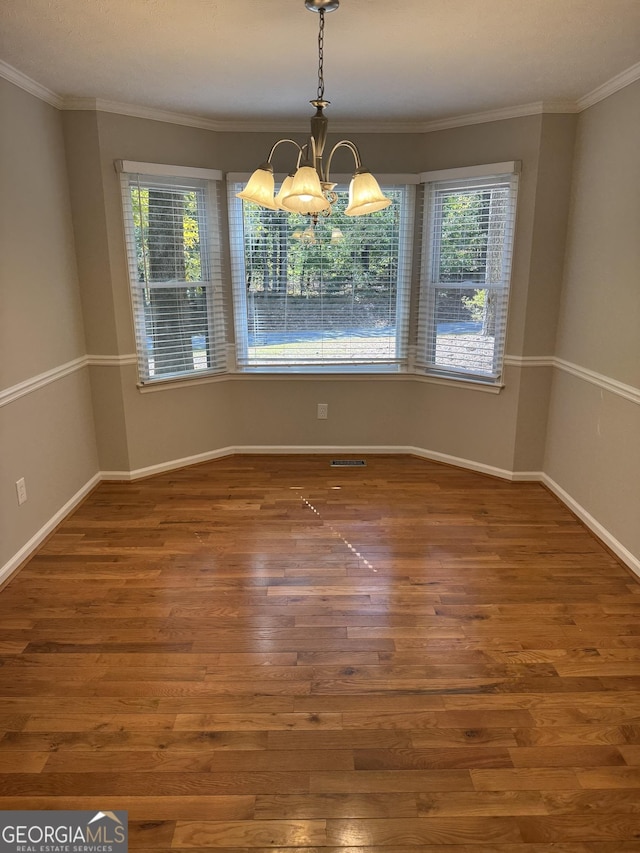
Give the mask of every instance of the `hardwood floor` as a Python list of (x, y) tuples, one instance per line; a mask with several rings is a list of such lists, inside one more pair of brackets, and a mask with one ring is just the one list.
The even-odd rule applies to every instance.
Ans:
[(511, 484), (411, 457), (369, 457), (367, 468), (330, 469), (328, 457), (232, 457), (130, 484), (102, 484), (0, 593), (0, 809), (127, 809), (133, 850), (334, 853), (620, 853), (640, 848), (640, 585), (553, 496), (538, 484)]

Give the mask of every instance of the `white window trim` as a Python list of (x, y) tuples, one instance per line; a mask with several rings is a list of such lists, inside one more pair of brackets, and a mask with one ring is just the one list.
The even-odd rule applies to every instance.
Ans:
[(521, 161), (506, 161), (501, 163), (487, 164), (423, 172), (418, 175), (419, 182), (424, 184), (445, 181), (450, 181), (497, 176), (511, 174), (519, 174), (521, 170)]
[[(484, 376), (459, 375), (416, 365), (415, 352), (416, 348), (412, 330), (419, 324), (423, 289), (421, 281), (417, 291), (415, 286), (422, 277), (422, 269), (416, 268), (411, 276), (409, 289), (404, 295), (409, 327), (409, 337), (406, 363), (385, 365), (300, 365), (277, 367), (236, 367), (236, 345), (227, 342), (227, 367), (223, 374), (218, 368), (204, 370), (197, 374), (183, 374), (138, 382), (139, 390), (146, 392), (170, 388), (177, 383), (196, 384), (219, 381), (225, 378), (240, 378), (283, 379), (307, 375), (321, 379), (328, 376), (346, 380), (374, 378), (413, 379), (461, 388), (471, 388), (498, 394), (503, 386), (500, 378), (493, 380)], [(415, 186), (438, 182), (516, 174), (521, 171), (521, 162), (513, 160), (496, 163), (427, 171), (417, 174), (387, 174), (379, 176), (380, 183)], [(231, 172), (224, 175), (221, 170), (125, 160), (117, 160), (114, 164), (117, 172), (136, 173), (149, 176), (182, 178), (226, 182), (227, 190), (232, 182), (247, 181), (250, 172)], [(217, 238), (224, 257), (227, 250), (231, 253), (233, 267), (236, 262), (233, 243), (238, 238), (229, 231), (226, 247), (218, 210), (216, 207), (212, 224), (218, 228)], [(417, 202), (406, 209), (410, 221), (406, 226), (414, 234), (417, 220), (424, 237), (424, 225), (420, 220), (421, 216), (426, 223), (427, 211), (425, 206), (421, 214)], [(411, 265), (420, 253), (411, 237), (409, 243), (399, 260), (399, 265), (407, 263)], [(219, 306), (219, 294), (227, 285), (213, 282), (208, 295), (209, 309), (214, 301)], [(233, 307), (227, 306), (225, 324), (232, 320), (232, 326), (238, 322), (234, 294)], [(333, 176), (338, 183), (348, 183), (352, 175), (344, 173)], [(506, 353), (501, 355), (503, 367), (509, 363)], [(243, 335), (236, 335), (236, 341), (242, 341)], [(517, 235), (515, 218), (512, 228)], [(132, 305), (132, 320), (136, 323)], [(285, 178), (284, 174), (275, 178)], [(228, 192), (230, 206), (232, 200)]]
[(223, 173), (219, 170), (191, 167), (158, 164), (124, 160), (116, 160), (115, 165), (116, 171), (120, 173), (129, 173), (140, 174), (150, 176), (168, 177), (191, 178), (212, 181), (223, 181)]
[[(398, 265), (398, 281), (404, 280), (406, 286), (396, 290), (396, 317), (402, 317), (402, 323), (396, 323), (396, 342), (403, 335), (405, 352), (398, 358), (384, 362), (351, 362), (347, 364), (330, 364), (249, 365), (237, 363), (247, 356), (247, 338), (246, 331), (247, 301), (246, 288), (238, 286), (238, 281), (246, 281), (246, 268), (242, 234), (232, 226), (242, 202), (235, 197), (231, 185), (247, 181), (251, 173), (231, 172), (226, 174), (229, 215), (229, 242), (234, 310), (233, 314), (237, 359), (233, 367), (229, 367), (228, 372), (252, 376), (305, 375), (338, 376), (407, 375), (411, 361), (411, 309), (413, 301), (413, 285), (412, 266), (414, 258), (414, 239), (417, 204), (415, 188), (419, 183), (419, 174), (378, 174), (376, 178), (381, 186), (404, 186), (409, 197), (404, 207), (399, 230)], [(348, 186), (353, 174), (332, 174), (332, 181)], [(284, 173), (274, 175), (276, 182), (287, 177)]]
[[(137, 387), (141, 390), (157, 385), (166, 386), (192, 380), (218, 377), (225, 372), (224, 361), (218, 353), (227, 351), (224, 331), (226, 324), (223, 301), (224, 290), (221, 275), (220, 258), (217, 264), (212, 263), (214, 250), (221, 256), (222, 248), (220, 225), (220, 192), (215, 187), (215, 181), (221, 186), (224, 174), (218, 170), (148, 163), (138, 161), (116, 160), (113, 164), (120, 177), (125, 249), (129, 281), (129, 297), (136, 349)], [(139, 334), (137, 330), (140, 323), (144, 324), (144, 317), (140, 317), (135, 306), (132, 278), (135, 274), (136, 260), (128, 232), (133, 219), (133, 213), (129, 188), (131, 175), (169, 179), (183, 179), (201, 181), (205, 200), (205, 229), (201, 236), (203, 262), (207, 271), (206, 287), (207, 325), (214, 366), (194, 372), (168, 374), (155, 377), (148, 376), (142, 366), (146, 357), (144, 351), (138, 347)]]
[[(516, 181), (516, 202), (510, 222), (510, 251), (503, 259), (503, 281), (507, 282), (506, 291), (502, 304), (505, 317), (505, 327), (501, 350), (493, 353), (494, 377), (477, 373), (451, 370), (428, 363), (426, 350), (436, 343), (429, 331), (429, 319), (434, 311), (435, 290), (427, 281), (433, 261), (434, 247), (431, 237), (431, 202), (433, 186), (437, 183), (520, 176), (521, 161), (506, 161), (498, 163), (424, 172), (419, 175), (424, 188), (422, 219), (422, 245), (420, 265), (417, 322), (418, 332), (417, 351), (414, 368), (416, 373), (452, 384), (464, 383), (468, 386), (475, 384), (493, 387), (499, 390), (504, 387), (503, 378), (506, 354), (506, 328), (510, 295), (514, 249), (517, 230), (518, 186)], [(492, 287), (496, 292), (506, 288)]]

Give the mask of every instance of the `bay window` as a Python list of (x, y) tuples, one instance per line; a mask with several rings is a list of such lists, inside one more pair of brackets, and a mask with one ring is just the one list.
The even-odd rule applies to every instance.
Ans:
[[(221, 173), (208, 170), (124, 162), (120, 164), (130, 284), (140, 384), (226, 372), (410, 372), (444, 379), (473, 381), (498, 386), (502, 377), (518, 183), (517, 163), (505, 163), (381, 180), (383, 192), (393, 201), (390, 206), (371, 215), (346, 217), (347, 186), (339, 183), (331, 215), (314, 217), (263, 208), (236, 197), (243, 185), (239, 176), (228, 175), (229, 236), (232, 306), (223, 299), (223, 253), (219, 214)], [(226, 329), (235, 328), (235, 367), (227, 364)], [(422, 241), (414, 253), (415, 236)]]
[(329, 217), (319, 216), (315, 224), (309, 216), (265, 209), (235, 197), (243, 184), (232, 181), (229, 186), (231, 239), (237, 364), (240, 369), (361, 371), (374, 370), (398, 370), (405, 366), (407, 357), (411, 256), (413, 229), (414, 187), (405, 185), (383, 185), (383, 191), (394, 203), (385, 209), (366, 216), (346, 217), (347, 187), (337, 185), (338, 198)]

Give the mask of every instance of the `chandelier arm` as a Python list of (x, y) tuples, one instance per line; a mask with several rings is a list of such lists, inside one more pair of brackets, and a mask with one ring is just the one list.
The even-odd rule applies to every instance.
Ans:
[(298, 165), (303, 152), (303, 147), (299, 145), (299, 143), (292, 139), (287, 138), (283, 138), (274, 143), (269, 152), (269, 154), (266, 162), (270, 164), (274, 153), (278, 146), (284, 143), (290, 143), (294, 145), (298, 150)]
[(326, 180), (329, 181), (330, 172), (332, 159), (335, 153), (339, 148), (344, 147), (348, 148), (354, 156), (356, 171), (360, 170), (362, 166), (361, 156), (357, 147), (352, 141), (344, 139), (340, 141), (333, 146), (327, 160), (326, 175)]

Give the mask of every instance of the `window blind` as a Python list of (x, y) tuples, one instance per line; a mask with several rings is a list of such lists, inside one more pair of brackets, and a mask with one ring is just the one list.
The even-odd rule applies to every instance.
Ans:
[(367, 216), (346, 218), (347, 186), (336, 186), (339, 197), (329, 217), (320, 216), (315, 227), (309, 216), (266, 210), (234, 197), (243, 185), (233, 182), (229, 188), (237, 362), (239, 369), (398, 370), (406, 363), (414, 196), (413, 186), (383, 186), (383, 190), (394, 202), (389, 208)]
[(126, 241), (140, 383), (225, 370), (225, 343), (221, 275), (221, 257), (218, 226), (219, 204), (218, 181), (191, 177), (123, 172), (121, 176)]
[(431, 373), (498, 382), (502, 373), (513, 246), (518, 178), (517, 173), (485, 177), (472, 177), (426, 183), (422, 265), (416, 366)]

